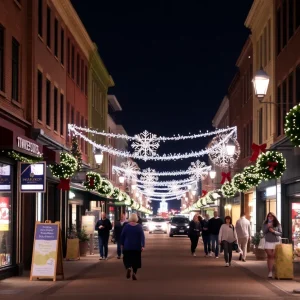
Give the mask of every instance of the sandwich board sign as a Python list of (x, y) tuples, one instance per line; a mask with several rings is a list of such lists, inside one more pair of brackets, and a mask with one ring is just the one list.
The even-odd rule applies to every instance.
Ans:
[(51, 221), (45, 221), (45, 223), (36, 222), (35, 229), (33, 249), (32, 258), (32, 262), (30, 276), (30, 280), (35, 279), (42, 279), (49, 278), (56, 282), (56, 276), (60, 274), (64, 280), (63, 264), (62, 245), (61, 235), (60, 224), (59, 222), (51, 223)]

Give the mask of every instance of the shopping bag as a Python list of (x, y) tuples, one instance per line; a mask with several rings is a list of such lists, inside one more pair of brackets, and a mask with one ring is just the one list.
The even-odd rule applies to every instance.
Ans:
[(258, 246), (258, 249), (260, 249), (264, 250), (265, 248), (265, 238), (263, 238), (265, 237), (261, 238)]
[(293, 279), (294, 275), (293, 264), (293, 251), (292, 244), (277, 244), (275, 250), (275, 278), (280, 279)]

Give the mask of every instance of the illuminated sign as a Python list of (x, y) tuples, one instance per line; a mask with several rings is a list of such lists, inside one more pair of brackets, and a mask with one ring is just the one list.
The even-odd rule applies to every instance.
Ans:
[(268, 187), (266, 190), (266, 196), (268, 197), (277, 195), (276, 194), (276, 186), (271, 186), (273, 187)]
[(32, 142), (31, 142), (20, 137), (17, 137), (17, 144), (18, 148), (25, 150), (31, 153), (33, 153), (37, 155), (40, 155), (39, 147), (40, 146), (36, 144)]
[(11, 166), (9, 165), (4, 164), (0, 164), (0, 191), (11, 191)]
[(40, 192), (45, 192), (46, 170), (46, 163), (44, 162), (38, 162), (40, 163), (33, 164), (25, 163), (21, 163), (21, 192), (25, 193)]

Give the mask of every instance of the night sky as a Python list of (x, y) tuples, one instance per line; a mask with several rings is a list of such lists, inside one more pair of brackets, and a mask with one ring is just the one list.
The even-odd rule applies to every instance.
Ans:
[[(184, 1), (174, 0), (130, 1), (114, 0), (105, 1), (85, 0), (71, 0), (91, 38), (98, 45), (99, 53), (115, 82), (115, 87), (109, 90), (109, 94), (115, 94), (123, 109), (117, 118), (130, 136), (147, 130), (158, 135), (188, 134), (212, 129), (212, 120), (221, 102), (236, 71), (235, 64), (250, 31), (243, 26), (253, 0), (209, 1), (192, 0)], [(158, 154), (196, 151), (206, 147), (208, 140), (200, 139), (196, 141), (182, 142), (169, 142), (161, 145)], [(187, 169), (192, 160), (145, 163), (138, 161), (139, 166), (143, 168), (150, 167), (160, 171), (169, 170)], [(172, 201), (169, 206), (179, 209), (180, 201)], [(162, 180), (176, 179), (164, 177)], [(204, 156), (201, 160), (208, 160)]]

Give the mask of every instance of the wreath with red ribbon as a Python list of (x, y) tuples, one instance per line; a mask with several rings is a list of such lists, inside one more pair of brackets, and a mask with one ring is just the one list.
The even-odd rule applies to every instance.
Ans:
[(268, 180), (280, 178), (283, 174), (283, 173), (286, 169), (286, 161), (282, 154), (282, 153), (275, 151), (268, 151), (268, 152), (261, 154), (258, 159), (256, 164), (256, 168), (259, 174), (263, 179)]
[(102, 181), (102, 179), (99, 173), (93, 172), (88, 172), (86, 175), (86, 181), (84, 183), (85, 188), (89, 191), (96, 190), (98, 190), (100, 188)]

